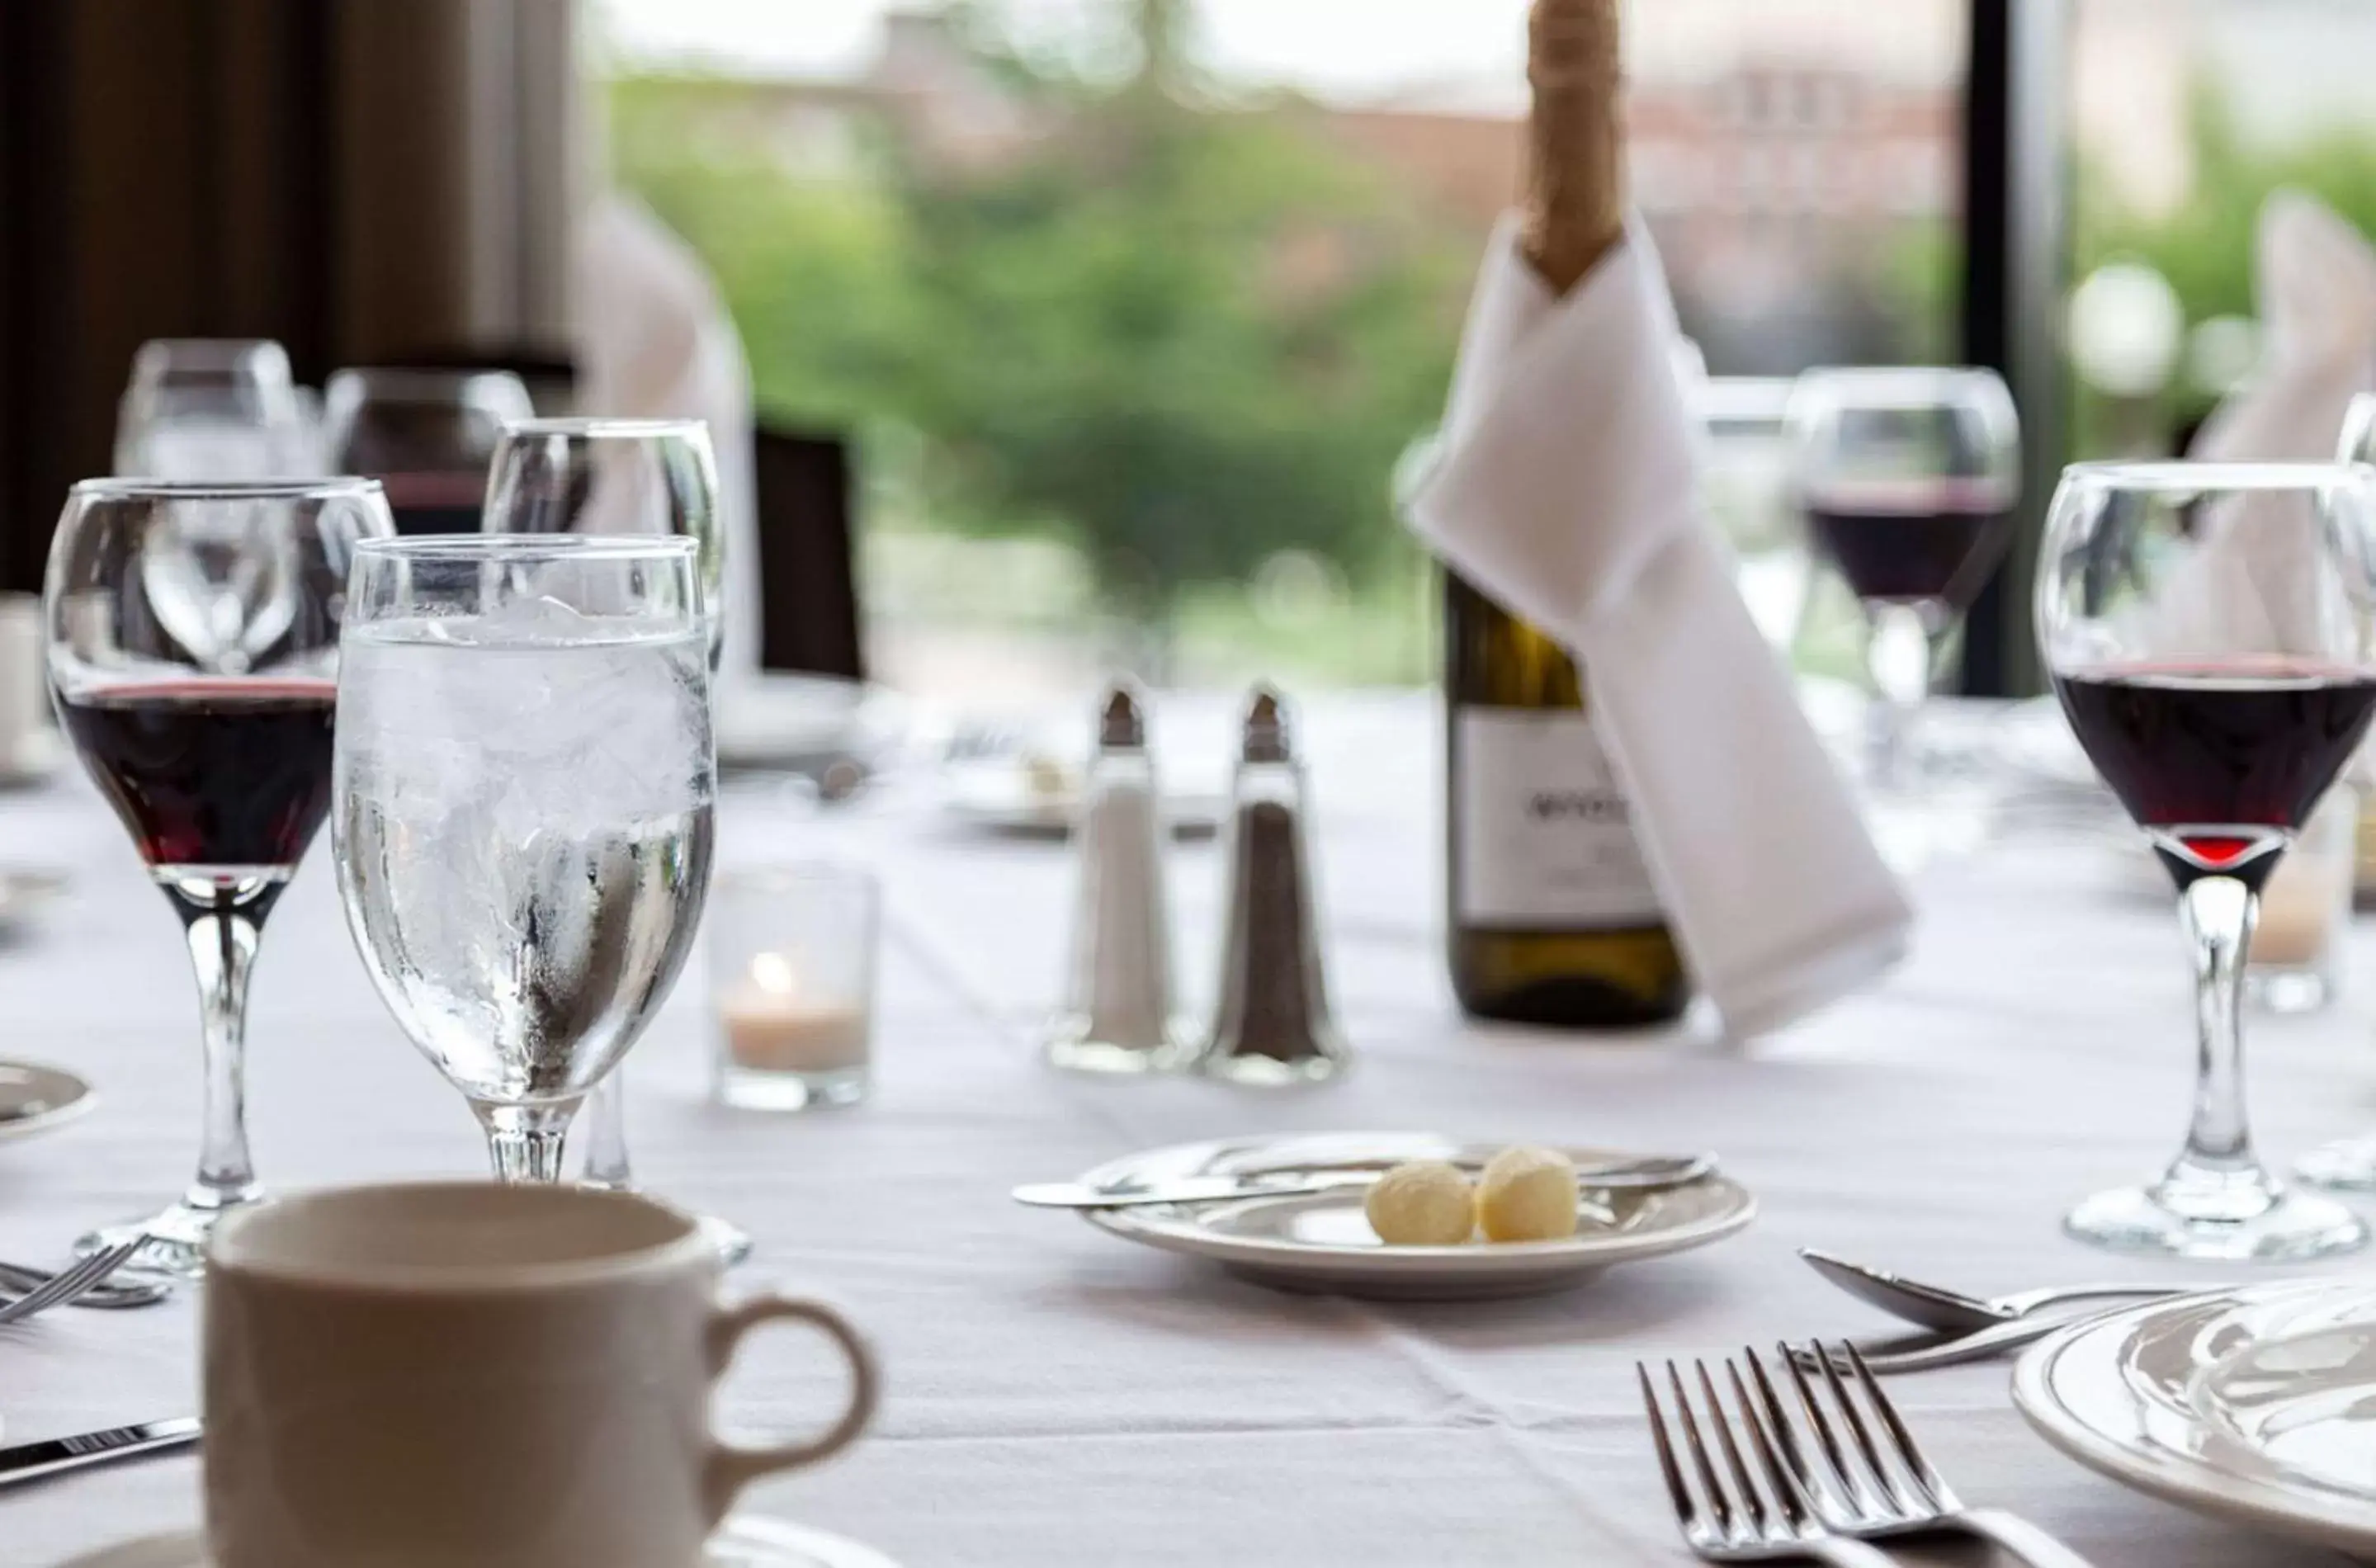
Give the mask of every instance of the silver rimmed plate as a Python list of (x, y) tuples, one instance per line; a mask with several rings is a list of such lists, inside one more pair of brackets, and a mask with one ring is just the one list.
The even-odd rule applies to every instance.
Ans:
[(2376, 1287), (2363, 1281), (2283, 1281), (2125, 1310), (2071, 1328), (2026, 1355), (2014, 1374), (2015, 1406), (2048, 1442), (2081, 1463), (2139, 1491), (2228, 1520), (2376, 1560)]
[[(1361, 1191), (1202, 1205), (1087, 1212), (1087, 1222), (1125, 1240), (1215, 1262), (1247, 1278), (1276, 1288), (1403, 1300), (1469, 1300), (1537, 1293), (1573, 1286), (1610, 1266), (1707, 1245), (1743, 1229), (1754, 1216), (1755, 1201), (1741, 1185), (1720, 1174), (1666, 1191), (1588, 1196), (1579, 1234), (1562, 1241), (1438, 1247), (1389, 1246), (1381, 1242), (1365, 1221)], [(1480, 1164), (1501, 1146), (1428, 1133), (1348, 1133), (1277, 1135), (1188, 1144), (1147, 1151), (1099, 1166), (1079, 1180), (1115, 1192), (1187, 1176), (1274, 1174), (1384, 1169), (1411, 1158)], [(1575, 1146), (1567, 1151), (1580, 1166), (1627, 1158), (1620, 1151)]]
[(95, 1092), (84, 1079), (61, 1068), (30, 1063), (0, 1062), (0, 1142), (32, 1136), (66, 1123), (89, 1112), (96, 1103)]
[[(897, 1568), (892, 1559), (858, 1542), (801, 1526), (746, 1515), (730, 1517), (707, 1544), (700, 1568)], [(204, 1540), (197, 1532), (179, 1531), (125, 1542), (73, 1559), (57, 1568), (208, 1568)]]

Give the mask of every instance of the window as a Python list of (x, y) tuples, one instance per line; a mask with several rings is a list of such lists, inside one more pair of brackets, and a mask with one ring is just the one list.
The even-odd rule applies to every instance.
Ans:
[[(863, 567), (873, 667), (908, 689), (970, 697), (1072, 694), (1118, 662), (1162, 681), (1411, 683), (1433, 673), (1432, 576), (1391, 513), (1391, 474), (1439, 414), (1479, 250), (1522, 182), (1525, 0), (987, 0), (938, 11), (869, 0), (606, 0), (613, 170), (708, 258), (736, 314), (770, 418), (857, 432), (869, 485)], [(1783, 547), (1772, 421), (1781, 379), (1812, 363), (1920, 362), (1950, 352), (1964, 0), (1637, 0), (1627, 17), (1636, 194), (1661, 246), (1686, 327), (1720, 384), (1718, 508), (1749, 554)]]

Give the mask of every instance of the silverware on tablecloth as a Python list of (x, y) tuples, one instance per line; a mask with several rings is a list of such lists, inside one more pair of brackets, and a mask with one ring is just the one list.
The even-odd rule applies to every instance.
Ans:
[[(1313, 1194), (1372, 1186), (1385, 1173), (1384, 1168), (1232, 1176), (1185, 1177), (1140, 1187), (1111, 1189), (1076, 1182), (1031, 1183), (1013, 1189), (1014, 1200), (1033, 1206), (1098, 1210)], [(1690, 1184), (1713, 1174), (1717, 1166), (1713, 1155), (1642, 1157), (1578, 1170), (1578, 1185), (1585, 1191), (1651, 1191)]]
[(144, 1233), (119, 1244), (90, 1253), (43, 1284), (0, 1305), (0, 1325), (21, 1322), (52, 1307), (71, 1302), (125, 1265), (149, 1240)]
[(2090, 1568), (2085, 1560), (2026, 1520), (1998, 1509), (1968, 1509), (1925, 1457), (1913, 1435), (1853, 1346), (1843, 1343), (1830, 1354), (1819, 1342), (1799, 1349), (1784, 1344), (1781, 1356), (1814, 1443), (1801, 1444), (1797, 1424), (1754, 1352), (1744, 1352), (1761, 1407), (1790, 1478), (1811, 1501), (1821, 1524), (1836, 1534), (1869, 1539), (1930, 1532), (1963, 1534), (1987, 1540), (2031, 1568)]
[(1724, 1363), (1735, 1397), (1738, 1417), (1764, 1482), (1763, 1491), (1745, 1463), (1729, 1415), (1704, 1361), (1693, 1364), (1725, 1473), (1712, 1462), (1691, 1396), (1673, 1360), (1664, 1366), (1676, 1407), (1676, 1418), (1699, 1485), (1695, 1490), (1677, 1458), (1660, 1400), (1646, 1364), (1635, 1365), (1658, 1462), (1685, 1543), (1703, 1561), (1724, 1562), (1787, 1559), (1820, 1561), (1843, 1568), (1891, 1568), (1891, 1559), (1871, 1546), (1833, 1534), (1814, 1514), (1805, 1487), (1784, 1463), (1734, 1364)]
[[(129, 1280), (118, 1278), (102, 1281), (82, 1291), (68, 1304), (98, 1310), (121, 1310), (148, 1306), (166, 1301), (172, 1293), (172, 1281), (161, 1278)], [(39, 1289), (62, 1272), (0, 1260), (0, 1289), (25, 1294)]]
[[(1905, 1374), (1987, 1360), (2042, 1340), (2072, 1325), (2090, 1321), (2102, 1313), (2082, 1310), (2067, 1315), (2046, 1314), (2002, 1323), (1968, 1334), (1930, 1337), (1916, 1336), (1878, 1344), (1869, 1341), (1858, 1348), (1870, 1371), (1880, 1375)], [(2102, 1311), (2108, 1313), (2122, 1310), (2114, 1306)]]
[(198, 1443), (202, 1423), (194, 1416), (137, 1424), (0, 1448), (0, 1489), (38, 1480), (82, 1468), (148, 1455), (175, 1452)]
[(1848, 1261), (1813, 1248), (1800, 1248), (1800, 1255), (1830, 1283), (1892, 1315), (1943, 1334), (1962, 1334), (2009, 1322), (2065, 1303), (2102, 1299), (2147, 1300), (2190, 1294), (2216, 1287), (2167, 1284), (2093, 1284), (2027, 1290), (1986, 1300)]

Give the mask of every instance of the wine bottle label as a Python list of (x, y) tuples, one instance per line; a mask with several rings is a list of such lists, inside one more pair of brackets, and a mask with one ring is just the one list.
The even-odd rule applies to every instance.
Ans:
[(1661, 910), (1630, 820), (1628, 804), (1589, 720), (1576, 712), (1467, 708), (1457, 714), (1458, 772), (1455, 919), (1465, 925), (1535, 931), (1637, 927), (1658, 923)]

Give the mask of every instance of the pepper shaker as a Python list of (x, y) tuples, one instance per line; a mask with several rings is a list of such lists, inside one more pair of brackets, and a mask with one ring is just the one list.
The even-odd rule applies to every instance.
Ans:
[(1284, 704), (1275, 688), (1256, 685), (1245, 708), (1224, 853), (1229, 874), (1221, 976), (1212, 1028), (1195, 1064), (1206, 1075), (1249, 1086), (1278, 1087), (1324, 1082), (1348, 1065), (1349, 1054), (1332, 1020), (1315, 914), (1312, 872), (1303, 823), (1307, 790), (1302, 768), (1294, 757)]

